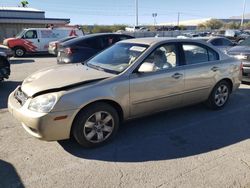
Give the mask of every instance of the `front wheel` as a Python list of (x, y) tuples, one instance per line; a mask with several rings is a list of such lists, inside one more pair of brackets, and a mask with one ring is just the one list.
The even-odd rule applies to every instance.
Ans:
[(113, 107), (108, 104), (104, 103), (95, 103), (82, 110), (77, 116), (74, 122), (72, 132), (74, 137), (79, 144), (85, 147), (96, 147), (101, 145), (107, 142), (113, 138), (117, 131), (119, 126), (119, 117), (117, 112)]
[(226, 81), (221, 81), (215, 86), (208, 99), (207, 102), (208, 107), (209, 107), (216, 110), (222, 109), (228, 101), (230, 95), (231, 89), (229, 83)]
[(20, 47), (16, 47), (15, 49), (14, 47), (14, 52), (16, 57), (23, 57), (25, 54), (25, 49), (24, 49)]

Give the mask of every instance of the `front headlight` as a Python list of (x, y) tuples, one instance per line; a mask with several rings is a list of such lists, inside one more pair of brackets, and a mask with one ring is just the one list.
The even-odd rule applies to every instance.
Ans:
[(31, 100), (29, 105), (28, 108), (28, 109), (36, 112), (47, 113), (51, 111), (57, 101), (57, 95), (55, 94), (43, 94), (45, 95), (38, 96)]

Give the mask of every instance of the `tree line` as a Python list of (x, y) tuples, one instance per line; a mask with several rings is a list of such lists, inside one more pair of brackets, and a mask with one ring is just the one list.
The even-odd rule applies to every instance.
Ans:
[(205, 22), (198, 25), (197, 27), (199, 30), (210, 29), (214, 30), (215, 29), (250, 29), (250, 22), (245, 22), (243, 25), (243, 27), (241, 27), (241, 23), (240, 22), (236, 22), (234, 21), (226, 23), (220, 20), (215, 19), (211, 19), (211, 20)]

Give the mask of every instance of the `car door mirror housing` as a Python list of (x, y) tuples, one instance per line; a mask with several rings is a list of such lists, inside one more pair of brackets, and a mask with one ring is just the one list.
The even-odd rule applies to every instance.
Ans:
[(140, 68), (138, 70), (139, 73), (143, 73), (152, 72), (154, 71), (154, 64), (153, 63), (145, 62), (140, 66)]

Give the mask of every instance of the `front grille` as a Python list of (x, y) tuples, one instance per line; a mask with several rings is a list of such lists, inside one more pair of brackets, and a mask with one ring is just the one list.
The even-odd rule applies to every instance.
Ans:
[(19, 87), (14, 94), (15, 97), (19, 103), (23, 106), (27, 100), (28, 98), (28, 97), (21, 89), (21, 87)]

